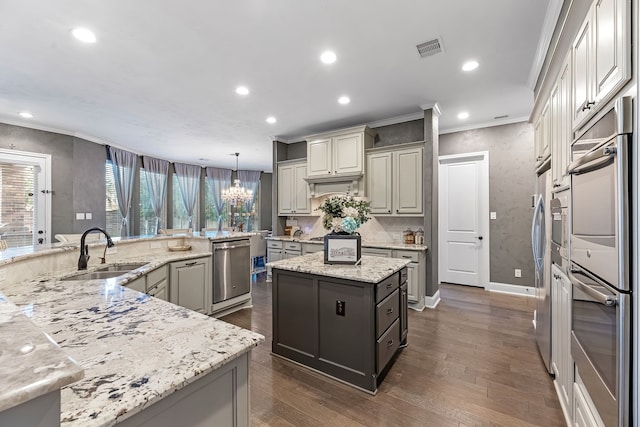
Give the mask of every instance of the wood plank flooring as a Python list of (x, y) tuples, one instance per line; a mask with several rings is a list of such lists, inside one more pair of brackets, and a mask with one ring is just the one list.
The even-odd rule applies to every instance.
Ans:
[(470, 426), (564, 426), (564, 419), (552, 383), (537, 352), (532, 325), (534, 299), (487, 292), (482, 289), (453, 285), (441, 285), (440, 291), (442, 300), (438, 307), (420, 312), (409, 310), (409, 346), (399, 354), (375, 397), (271, 355), (271, 283), (265, 283), (263, 273), (253, 285), (253, 307), (225, 316), (223, 320), (265, 335), (266, 341), (253, 351), (250, 370), (251, 426)]

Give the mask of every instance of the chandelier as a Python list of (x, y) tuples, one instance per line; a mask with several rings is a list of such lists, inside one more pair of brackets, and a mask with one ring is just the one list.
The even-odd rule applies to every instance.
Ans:
[[(234, 185), (229, 188), (222, 191), (221, 196), (222, 200), (229, 203), (233, 206), (237, 205), (239, 201), (240, 202), (249, 202), (253, 200), (253, 191), (240, 186), (240, 182), (239, 178), (234, 180)], [(236, 159), (236, 173), (238, 173), (238, 161), (239, 153), (235, 153)]]

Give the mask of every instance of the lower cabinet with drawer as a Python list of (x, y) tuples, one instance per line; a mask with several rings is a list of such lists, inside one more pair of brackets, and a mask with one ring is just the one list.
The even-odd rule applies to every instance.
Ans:
[(272, 353), (302, 364), (374, 394), (391, 365), (394, 356), (406, 338), (407, 319), (406, 278), (406, 267), (376, 284), (285, 270), (274, 268), (272, 293), (273, 315), (273, 330)]

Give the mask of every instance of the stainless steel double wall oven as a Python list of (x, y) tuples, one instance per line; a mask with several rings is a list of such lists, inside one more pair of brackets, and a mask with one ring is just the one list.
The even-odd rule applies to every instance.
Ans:
[(632, 124), (632, 98), (624, 97), (616, 100), (613, 108), (598, 116), (587, 129), (572, 144), (572, 162), (568, 170), (571, 175), (571, 220), (570, 279), (573, 285), (571, 350), (578, 372), (587, 391), (606, 426), (629, 426), (631, 387), (631, 313), (630, 256), (629, 251), (630, 231), (629, 227), (630, 189), (629, 177)]

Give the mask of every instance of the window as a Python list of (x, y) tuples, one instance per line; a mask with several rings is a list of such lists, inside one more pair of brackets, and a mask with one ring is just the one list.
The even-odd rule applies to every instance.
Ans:
[[(205, 228), (217, 228), (218, 224), (218, 216), (213, 199), (212, 192), (212, 185), (208, 177), (205, 181)], [(222, 211), (222, 227), (228, 227), (228, 217), (226, 204), (224, 204)]]
[[(105, 230), (112, 236), (121, 236), (121, 231), (122, 215), (121, 215), (116, 193), (115, 180), (111, 161), (107, 161), (105, 169), (106, 193), (106, 226)], [(130, 231), (130, 223), (128, 223), (128, 228)]]
[[(172, 228), (176, 229), (185, 228), (189, 228), (189, 217), (185, 208), (179, 186), (177, 177), (174, 172), (173, 177), (173, 200), (172, 215), (173, 221)], [(196, 200), (196, 204), (193, 213), (193, 230), (195, 231), (199, 229), (199, 196)]]
[[(147, 175), (151, 175), (151, 173), (147, 173), (144, 169), (140, 169), (140, 201), (139, 205), (140, 213), (140, 235), (152, 235), (156, 233), (156, 223), (157, 219), (152, 207), (149, 190), (147, 182)], [(163, 208), (160, 217), (160, 228), (166, 228), (166, 193), (165, 195), (165, 204), (163, 204)]]

